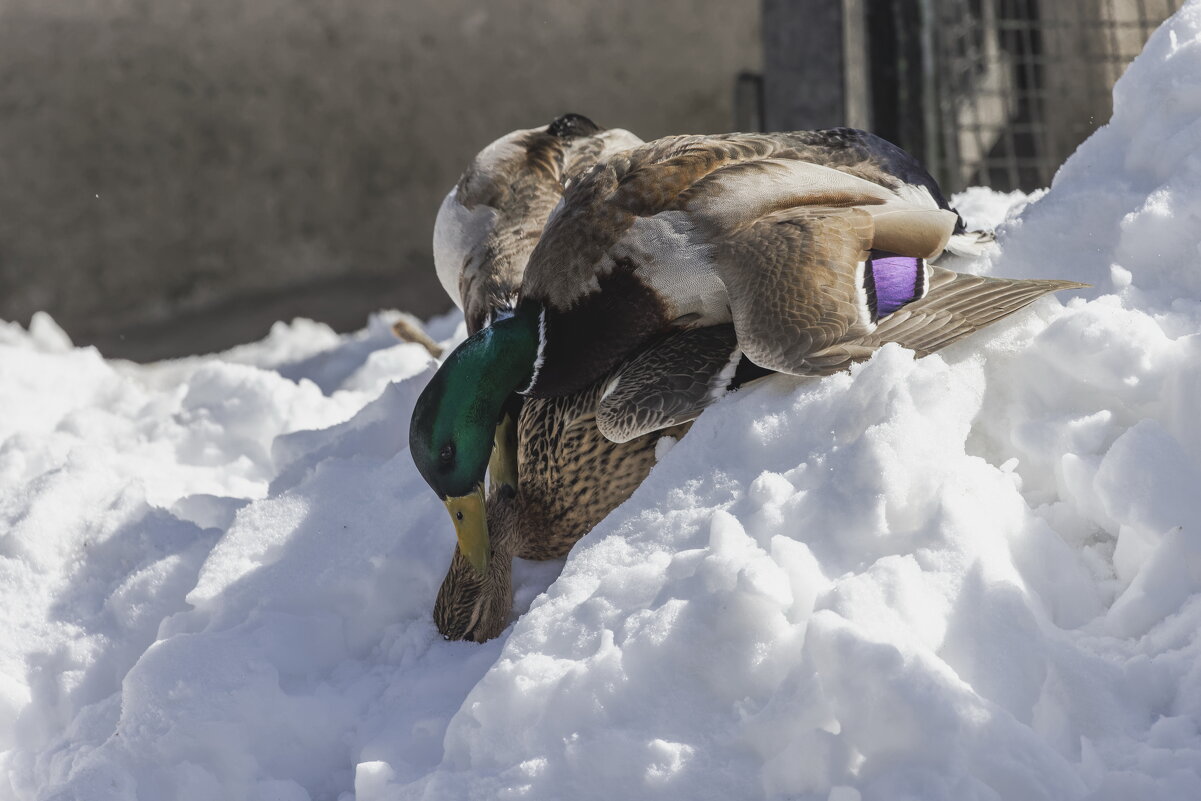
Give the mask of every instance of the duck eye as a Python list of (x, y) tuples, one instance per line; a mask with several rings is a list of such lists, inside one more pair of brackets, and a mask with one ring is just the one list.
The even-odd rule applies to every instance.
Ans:
[(448, 443), (443, 446), (440, 452), (440, 458), (443, 463), (449, 463), (454, 457), (455, 450), (453, 443)]

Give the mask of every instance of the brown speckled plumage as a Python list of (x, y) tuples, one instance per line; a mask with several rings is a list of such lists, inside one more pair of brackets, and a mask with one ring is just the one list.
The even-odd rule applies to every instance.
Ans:
[(569, 142), (542, 129), (534, 129), (517, 138), (514, 143), (522, 156), (511, 160), (504, 171), (473, 163), (463, 175), (457, 187), (456, 200), (468, 210), (483, 204), (498, 211), (498, 217), (482, 247), (473, 250), (461, 273), (459, 290), (470, 332), (474, 332), (485, 325), (490, 312), (509, 303), (519, 289), (528, 257), (539, 239), (545, 222), (562, 195), (562, 187), (568, 174), (587, 162), (579, 157), (568, 160)]
[(478, 330), (489, 322), (489, 314), (510, 305), (518, 292), (528, 260), (553, 209), (562, 197), (563, 187), (589, 169), (606, 153), (642, 141), (623, 130), (604, 130), (579, 115), (564, 115), (549, 126), (511, 132), (485, 148), (467, 167), (451, 194), (456, 205), (467, 212), (484, 211), (494, 215), (485, 227), (472, 233), (480, 239), (461, 242), (461, 262), (438, 267), (455, 273), (454, 290), (447, 289), (463, 309), (470, 333)]
[(675, 426), (617, 445), (601, 435), (594, 419), (600, 384), (579, 395), (550, 399), (529, 399), (520, 414), (518, 464), (519, 490), (492, 492), (487, 501), (487, 518), (493, 553), (487, 580), (482, 580), (457, 549), (435, 604), (434, 617), (441, 633), (449, 639), (467, 639), (481, 642), (498, 635), (508, 623), (512, 604), (511, 561), (514, 556), (534, 560), (562, 558), (581, 537), (632, 494), (654, 466), (656, 445), (662, 436), (683, 437), (691, 423)]

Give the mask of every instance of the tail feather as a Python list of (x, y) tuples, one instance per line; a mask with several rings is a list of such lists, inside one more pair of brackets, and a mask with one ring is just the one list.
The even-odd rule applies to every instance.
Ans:
[(1089, 285), (1070, 281), (1006, 279), (962, 274), (935, 267), (932, 271), (930, 288), (925, 297), (908, 304), (879, 322), (873, 333), (860, 342), (866, 346), (878, 347), (888, 342), (895, 342), (924, 355), (933, 352), (1022, 309), (1045, 294), (1066, 289), (1083, 288)]
[(988, 231), (962, 231), (952, 235), (946, 245), (944, 252), (969, 258), (974, 258), (986, 253), (995, 242), (995, 237), (993, 233)]

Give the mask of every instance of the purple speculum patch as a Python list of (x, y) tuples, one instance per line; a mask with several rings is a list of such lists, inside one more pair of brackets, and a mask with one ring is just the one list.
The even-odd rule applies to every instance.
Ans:
[(892, 313), (907, 303), (921, 296), (924, 288), (925, 270), (921, 259), (894, 255), (874, 250), (865, 267), (864, 283), (870, 298), (875, 297), (875, 317), (882, 317)]

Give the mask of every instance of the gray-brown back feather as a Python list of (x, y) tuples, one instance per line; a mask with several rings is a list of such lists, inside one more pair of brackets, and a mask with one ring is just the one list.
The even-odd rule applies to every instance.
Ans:
[(620, 443), (669, 426), (694, 420), (707, 406), (721, 397), (729, 384), (741, 355), (733, 326), (727, 324), (680, 331), (649, 347), (617, 369), (605, 385), (605, 390), (596, 406), (596, 425), (607, 439)]

